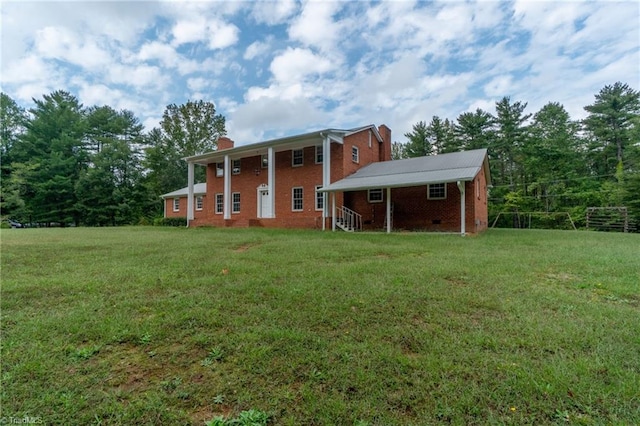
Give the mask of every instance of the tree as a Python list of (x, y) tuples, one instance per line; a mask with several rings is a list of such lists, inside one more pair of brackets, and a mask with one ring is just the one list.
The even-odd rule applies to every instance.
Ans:
[(412, 126), (412, 132), (405, 133), (405, 137), (409, 140), (405, 146), (405, 152), (408, 157), (417, 157), (429, 155), (433, 152), (433, 148), (430, 144), (426, 122), (420, 121)]
[(24, 164), (24, 190), (25, 212), (29, 214), (29, 221), (49, 223), (58, 222), (62, 225), (79, 221), (79, 213), (76, 208), (75, 184), (81, 172), (87, 165), (87, 156), (83, 146), (85, 123), (83, 107), (75, 97), (64, 91), (56, 91), (49, 95), (44, 95), (42, 100), (35, 100), (35, 108), (30, 109), (33, 118), (26, 124), (26, 129), (13, 148), (14, 162)]
[(11, 178), (13, 170), (12, 166), (13, 162), (13, 148), (16, 143), (25, 130), (25, 126), (28, 120), (25, 110), (18, 105), (14, 100), (4, 93), (0, 93), (0, 201), (0, 205), (3, 214), (12, 215), (16, 214), (24, 205), (24, 200), (21, 199), (20, 188), (23, 181), (22, 173), (16, 177), (16, 181), (12, 182)]
[(418, 157), (436, 154), (442, 151), (451, 152), (454, 138), (453, 135), (453, 127), (449, 119), (441, 120), (438, 116), (434, 116), (428, 126), (425, 121), (421, 121), (413, 125), (412, 132), (405, 133), (405, 137), (409, 140), (405, 147), (405, 152), (408, 157)]
[[(177, 186), (168, 188), (161, 185), (155, 185), (166, 192), (187, 185), (187, 165), (181, 158), (216, 150), (218, 137), (226, 135), (224, 115), (216, 114), (216, 109), (214, 103), (201, 101), (191, 101), (179, 106), (171, 104), (166, 107), (160, 124), (161, 138), (155, 136), (151, 139), (153, 146), (149, 148), (156, 152), (147, 153), (156, 159), (147, 163), (149, 168), (157, 173), (172, 174), (169, 180), (173, 182), (178, 182)], [(197, 167), (196, 172), (196, 182), (204, 181), (206, 172), (203, 168)]]
[(496, 103), (496, 116), (495, 120), (496, 130), (496, 137), (494, 141), (492, 152), (495, 160), (498, 163), (496, 169), (500, 172), (494, 175), (499, 179), (498, 183), (508, 184), (513, 191), (515, 187), (518, 175), (523, 175), (521, 150), (526, 141), (527, 133), (527, 129), (525, 123), (531, 116), (531, 114), (524, 114), (527, 103), (516, 102), (512, 103), (509, 97), (505, 97)]
[(391, 149), (391, 156), (392, 160), (396, 160), (408, 158), (407, 154), (406, 153), (406, 144), (405, 144), (398, 142), (393, 142)]
[(454, 125), (454, 134), (459, 144), (460, 148), (468, 150), (475, 149), (486, 148), (490, 147), (494, 138), (493, 126), (494, 122), (494, 117), (490, 114), (478, 108), (475, 112), (466, 112), (459, 115), (457, 119), (457, 124)]
[(533, 191), (538, 198), (543, 202), (541, 208), (547, 211), (559, 209), (561, 206), (558, 201), (558, 196), (566, 191), (570, 179), (586, 173), (584, 156), (580, 148), (580, 142), (578, 136), (578, 125), (571, 120), (568, 113), (560, 103), (548, 103), (535, 114), (530, 129), (528, 142), (522, 148), (527, 175), (528, 187), (529, 192)]
[(137, 118), (128, 110), (117, 112), (108, 106), (90, 108), (87, 117), (88, 126), (87, 130), (86, 145), (91, 147), (90, 165), (81, 175), (76, 185), (76, 192), (78, 199), (78, 209), (83, 212), (82, 222), (94, 226), (116, 225), (134, 223), (144, 215), (144, 210), (141, 206), (144, 197), (140, 198), (139, 189), (142, 173), (139, 149), (143, 141), (142, 126)]
[(625, 170), (631, 166), (624, 163), (626, 149), (630, 148), (631, 137), (637, 118), (640, 113), (640, 92), (632, 89), (626, 84), (617, 81), (613, 86), (607, 85), (596, 95), (594, 104), (583, 107), (590, 114), (584, 121), (585, 127), (595, 138), (593, 149), (601, 153), (601, 157), (607, 172), (613, 174), (618, 163), (622, 163)]

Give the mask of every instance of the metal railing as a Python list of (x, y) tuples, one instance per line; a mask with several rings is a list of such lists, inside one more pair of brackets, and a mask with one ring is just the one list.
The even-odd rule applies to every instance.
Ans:
[(362, 216), (356, 212), (344, 206), (337, 207), (336, 218), (336, 225), (342, 229), (349, 232), (359, 231), (362, 230)]

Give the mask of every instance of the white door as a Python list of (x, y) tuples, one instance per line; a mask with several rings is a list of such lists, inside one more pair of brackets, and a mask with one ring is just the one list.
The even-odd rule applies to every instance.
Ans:
[(269, 218), (271, 210), (270, 199), (268, 190), (261, 190), (260, 193), (260, 217), (263, 218)]

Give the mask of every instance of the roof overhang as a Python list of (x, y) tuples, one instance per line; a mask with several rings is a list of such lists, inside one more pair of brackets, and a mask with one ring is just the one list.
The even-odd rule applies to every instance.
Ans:
[(183, 158), (185, 161), (196, 164), (204, 165), (221, 162), (228, 155), (232, 160), (241, 158), (267, 154), (269, 148), (273, 148), (275, 152), (284, 151), (303, 148), (309, 146), (321, 144), (327, 137), (331, 142), (343, 144), (343, 138), (351, 131), (334, 129), (326, 129), (324, 130), (282, 138), (251, 144), (236, 147)]
[(420, 157), (411, 159), (372, 163), (345, 178), (317, 190), (321, 192), (341, 192), (385, 188), (411, 187), (442, 183), (472, 181), (480, 171), (484, 169), (487, 185), (491, 185), (488, 159), (486, 149), (447, 154), (431, 157)]

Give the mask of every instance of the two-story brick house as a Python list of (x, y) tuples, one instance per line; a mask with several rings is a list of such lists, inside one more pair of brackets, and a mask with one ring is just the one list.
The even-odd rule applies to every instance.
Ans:
[[(186, 158), (189, 168), (189, 184), (186, 188), (163, 195), (166, 217), (187, 217), (190, 226), (210, 225), (217, 226), (251, 226), (358, 230), (365, 229), (418, 229), (460, 232), (478, 232), (487, 227), (486, 189), (489, 181), (485, 150), (440, 155), (435, 163), (432, 157), (391, 161), (391, 130), (386, 126), (370, 125), (350, 130), (329, 129), (247, 145), (235, 147), (233, 141), (225, 137), (219, 139), (216, 151)], [(428, 173), (424, 167), (448, 168), (450, 163), (456, 171), (462, 163), (467, 166), (464, 173)], [(206, 183), (193, 184), (193, 173), (195, 165), (207, 168)], [(366, 184), (356, 178), (363, 173), (371, 175)], [(409, 180), (406, 170), (414, 170)], [(465, 213), (463, 222), (460, 207)]]

